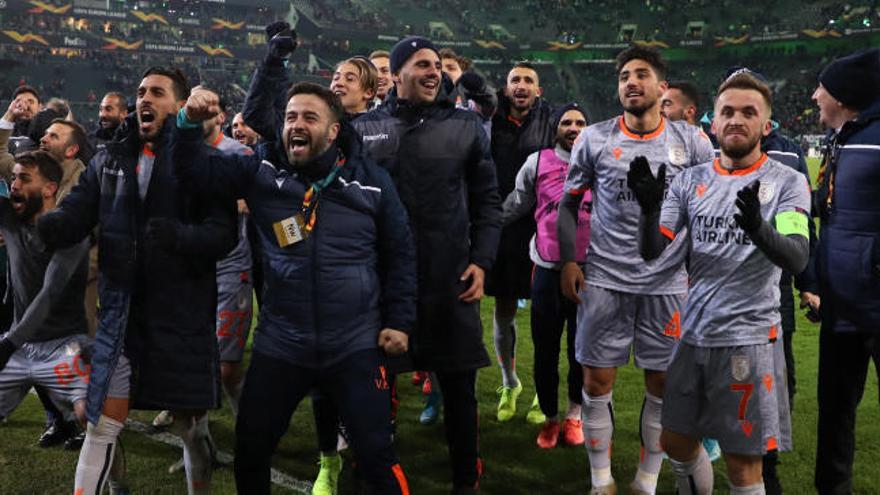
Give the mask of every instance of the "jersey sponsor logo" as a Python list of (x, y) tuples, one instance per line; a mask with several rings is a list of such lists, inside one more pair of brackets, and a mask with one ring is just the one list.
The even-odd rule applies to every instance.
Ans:
[(377, 141), (382, 140), (387, 140), (389, 139), (389, 135), (385, 133), (380, 133), (382, 134), (370, 135), (364, 135), (361, 139), (365, 142)]
[(614, 154), (615, 159), (619, 161), (622, 155), (622, 149), (618, 147), (617, 147), (612, 150), (613, 156)]
[(698, 198), (702, 198), (702, 197), (706, 191), (707, 187), (705, 184), (697, 184), (696, 189), (696, 194)]
[(735, 355), (731, 357), (731, 375), (734, 380), (741, 382), (749, 378), (750, 370), (749, 358), (745, 355)]
[(758, 196), (760, 204), (768, 204), (772, 200), (775, 193), (775, 186), (773, 183), (761, 182), (759, 187)]
[(668, 146), (668, 157), (670, 162), (674, 165), (680, 166), (685, 164), (687, 160), (686, 152), (684, 146), (680, 144), (673, 144)]
[(737, 224), (733, 216), (696, 215), (692, 224), (692, 237), (694, 241), (702, 243), (713, 244), (727, 244), (750, 245), (753, 244), (748, 236)]

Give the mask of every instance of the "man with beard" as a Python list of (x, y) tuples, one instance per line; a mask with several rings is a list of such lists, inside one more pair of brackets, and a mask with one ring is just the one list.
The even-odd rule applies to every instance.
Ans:
[(250, 127), (244, 122), (243, 114), (240, 112), (233, 117), (232, 126), (232, 137), (240, 143), (253, 149), (258, 143), (261, 137)]
[(667, 88), (661, 98), (661, 114), (670, 121), (684, 120), (691, 125), (698, 125), (699, 107), (699, 92), (693, 84), (687, 81), (674, 81), (669, 83)]
[[(216, 333), (219, 351), (221, 383), (229, 401), (233, 416), (237, 415), (243, 377), (242, 363), (245, 344), (249, 336), (253, 315), (253, 287), (251, 279), (252, 261), (247, 229), (248, 221), (247, 207), (242, 199), (237, 204), (238, 209), (236, 245), (228, 255), (217, 263), (217, 294)], [(210, 92), (217, 101), (221, 111), (214, 117), (202, 122), (204, 143), (222, 153), (230, 154), (253, 155), (252, 149), (225, 135), (221, 130), (226, 119), (226, 104), (216, 91), (204, 86), (198, 86), (201, 90)], [(174, 419), (171, 411), (166, 410), (159, 413), (152, 422), (154, 427), (170, 426)], [(216, 451), (207, 424), (207, 415), (199, 420), (204, 422), (205, 440), (212, 444), (211, 451), (213, 455)], [(169, 467), (170, 474), (183, 469), (186, 462), (182, 459)]]
[[(537, 437), (537, 446), (545, 449), (554, 448), (561, 434), (564, 443), (573, 447), (584, 443), (581, 416), (583, 378), (581, 368), (575, 357), (575, 343), (577, 306), (561, 294), (559, 246), (556, 227), (559, 202), (562, 196), (565, 177), (569, 164), (571, 150), (578, 135), (587, 124), (587, 115), (577, 103), (569, 103), (557, 109), (551, 118), (557, 130), (555, 147), (544, 149), (530, 155), (517, 175), (516, 187), (505, 200), (503, 222), (507, 224), (531, 212), (534, 216), (537, 229), (529, 244), (530, 257), (535, 266), (532, 282), (531, 330), (534, 347), (534, 380), (540, 408), (530, 412), (526, 419), (532, 423), (544, 423)], [(563, 424), (558, 419), (558, 365), (561, 337), (567, 323), (568, 391), (569, 406)], [(591, 197), (587, 191), (578, 210), (577, 241), (577, 263), (583, 264), (589, 240)]]
[(397, 96), (389, 96), (381, 107), (356, 120), (353, 125), (361, 135), (370, 155), (392, 175), (407, 211), (416, 242), (418, 293), (417, 319), (411, 340), (411, 355), (415, 369), (435, 372), (443, 393), (445, 429), (453, 471), (454, 493), (470, 493), (477, 490), (482, 469), (478, 445), (478, 418), (475, 391), (477, 370), (490, 364), (483, 342), (478, 302), (482, 297), (485, 271), (492, 267), (500, 229), (500, 204), (488, 139), (479, 116), (474, 112), (457, 109), (441, 90), (441, 65), (438, 51), (428, 39), (413, 36), (403, 39), (394, 46), (389, 58)]
[[(496, 355), (502, 372), (502, 384), (498, 390), (500, 398), (497, 410), (497, 421), (506, 422), (513, 418), (516, 411), (516, 401), (523, 389), (516, 373), (516, 333), (515, 319), (518, 299), (530, 298), (532, 264), (529, 258), (529, 240), (535, 232), (535, 222), (531, 216), (524, 216), (503, 228), (496, 261), (486, 280), (486, 293), (495, 297), (493, 332)], [(534, 67), (525, 62), (519, 62), (509, 71), (505, 88), (498, 93), (498, 110), (492, 120), (491, 137), (492, 156), (496, 166), (499, 194), (504, 198), (514, 189), (516, 176), (528, 156), (541, 149), (552, 147), (556, 131), (550, 123), (551, 108), (540, 96), (542, 92), (538, 74)], [(532, 408), (537, 411), (539, 407), (537, 394), (532, 403)], [(544, 420), (532, 414), (533, 419)]]
[[(670, 122), (660, 114), (660, 97), (665, 90), (666, 64), (656, 49), (634, 46), (621, 52), (617, 57), (618, 95), (624, 109), (623, 116), (589, 126), (582, 134), (574, 148), (558, 219), (560, 255), (564, 263), (561, 279), (564, 296), (580, 304), (575, 354), (584, 371), (583, 418), (586, 446), (591, 467), (592, 493), (596, 495), (614, 493), (617, 487), (611, 474), (611, 442), (614, 429), (612, 395), (617, 367), (627, 364), (632, 349), (636, 366), (645, 370), (646, 393), (640, 416), (640, 434), (643, 451), (632, 489), (637, 494), (654, 493), (664, 454), (659, 446), (660, 424), (665, 371), (681, 332), (680, 312), (687, 290), (687, 278), (683, 263), (687, 247), (680, 239), (667, 249), (659, 259), (649, 264), (644, 262), (638, 251), (639, 210), (631, 191), (626, 185), (627, 164), (636, 156), (646, 156), (655, 168), (666, 162), (670, 177), (688, 167), (712, 160), (714, 153), (708, 138), (698, 129), (683, 122)], [(590, 246), (583, 269), (576, 264), (577, 213), (586, 189), (592, 189), (592, 201)]]
[(86, 277), (88, 240), (65, 249), (53, 250), (46, 246), (36, 231), (35, 222), (42, 215), (56, 206), (56, 196), (62, 176), (62, 168), (46, 151), (34, 151), (19, 155), (12, 170), (11, 191), (8, 198), (0, 198), (0, 229), (6, 244), (10, 262), (15, 319), (12, 325), (0, 340), (0, 418), (6, 418), (19, 404), (32, 386), (42, 388), (62, 419), (72, 423), (83, 415), (89, 369), (79, 352), (89, 344), (82, 300)]
[(190, 93), (185, 77), (179, 70), (153, 67), (145, 71), (137, 91), (136, 114), (128, 117), (126, 130), (93, 159), (78, 184), (58, 209), (43, 216), (38, 223), (40, 235), (49, 246), (75, 245), (99, 226), (101, 312), (94, 346), (86, 409), (87, 433), (76, 470), (75, 492), (86, 494), (100, 493), (116, 451), (116, 441), (130, 408), (174, 410), (174, 429), (183, 439), (188, 491), (192, 494), (210, 491), (211, 454), (207, 438), (205, 410), (219, 406), (219, 383), (215, 329), (216, 303), (216, 261), (234, 246), (235, 223), (233, 203), (219, 200), (195, 199), (184, 194), (173, 173), (171, 133), (175, 114)]
[(784, 354), (779, 336), (779, 280), (782, 270), (797, 274), (807, 265), (809, 254), (808, 214), (810, 206), (810, 189), (805, 176), (762, 153), (760, 140), (770, 132), (771, 92), (767, 85), (745, 71), (732, 76), (719, 86), (712, 129), (719, 138), (721, 157), (678, 173), (666, 192), (666, 164), (659, 165), (655, 179), (647, 159), (640, 155), (631, 161), (627, 181), (641, 208), (639, 248), (645, 260), (656, 260), (666, 248), (682, 237), (690, 247), (688, 276), (690, 283), (683, 325), (686, 330), (669, 366), (662, 417), (661, 446), (669, 456), (677, 478), (679, 494), (713, 494), (713, 469), (700, 439), (707, 435), (718, 439), (727, 467), (732, 495), (765, 494), (762, 478), (762, 456), (768, 451), (791, 449), (791, 428), (786, 387)]
[(415, 309), (415, 258), (405, 212), (388, 174), (366, 158), (352, 129), (343, 122), (343, 110), (337, 95), (313, 83), (299, 83), (290, 89), (280, 139), (268, 158), (210, 153), (200, 146), (192, 128), (219, 112), (216, 96), (207, 91), (195, 91), (177, 118), (181, 142), (176, 150), (178, 172), (189, 187), (207, 197), (216, 195), (246, 199), (254, 216), (267, 262), (267, 289), (236, 425), (235, 473), (237, 489), (243, 493), (269, 493), (271, 457), (295, 409), (309, 391), (316, 388), (337, 406), (350, 434), (360, 473), (375, 494), (408, 494), (407, 483), (391, 444), (389, 385), (386, 380), (385, 357), (406, 352)]
[(127, 99), (122, 93), (116, 92), (109, 92), (104, 95), (99, 106), (98, 123), (97, 127), (89, 136), (89, 140), (93, 147), (98, 151), (104, 148), (107, 142), (112, 140), (115, 132), (125, 119), (128, 114)]
[(394, 86), (392, 79), (390, 68), (390, 55), (388, 51), (382, 50), (376, 50), (371, 53), (368, 58), (376, 68), (378, 73), (376, 97), (377, 102), (375, 106), (378, 106), (383, 101)]
[[(62, 168), (62, 178), (58, 183), (55, 198), (56, 203), (60, 204), (77, 182), (85, 167), (78, 157), (86, 144), (85, 132), (79, 124), (61, 119), (54, 119), (40, 141), (40, 149), (47, 151)], [(34, 387), (47, 413), (46, 429), (38, 440), (38, 445), (46, 448), (64, 443), (66, 449), (77, 450), (84, 439), (84, 433), (76, 422), (65, 422), (60, 413), (48, 396), (44, 387)], [(0, 121), (0, 176), (9, 183), (12, 183), (13, 170), (16, 160), (7, 150), (6, 144), (13, 127), (12, 121), (15, 103), (14, 101)], [(89, 292), (90, 285), (94, 290), (94, 284), (87, 284), (85, 302), (87, 326), (90, 336), (94, 334), (97, 306), (96, 291)]]
[(32, 121), (43, 107), (38, 92), (32, 86), (21, 85), (13, 92), (9, 115), (11, 117), (9, 120), (14, 123), (14, 126), (10, 140), (8, 144), (9, 152), (14, 155), (23, 150), (27, 145), (33, 146), (33, 142), (29, 137)]

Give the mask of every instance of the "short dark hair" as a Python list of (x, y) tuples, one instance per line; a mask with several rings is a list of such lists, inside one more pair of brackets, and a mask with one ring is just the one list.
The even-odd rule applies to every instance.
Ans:
[(451, 48), (443, 48), (439, 50), (439, 55), (441, 60), (448, 58), (454, 59), (458, 64), (462, 72), (467, 71), (472, 66), (472, 61), (468, 58), (458, 54)]
[(525, 61), (518, 61), (512, 66), (511, 70), (517, 68), (522, 68), (529, 69), (536, 72), (537, 74), (537, 70), (535, 66), (529, 62)]
[(724, 81), (719, 87), (717, 93), (718, 98), (724, 92), (730, 89), (734, 89), (753, 90), (759, 92), (767, 105), (768, 110), (772, 112), (772, 91), (767, 84), (760, 80), (751, 73), (742, 71), (735, 73)]
[(34, 96), (38, 102), (42, 102), (41, 101), (39, 94), (35, 88), (31, 86), (27, 85), (21, 85), (14, 90), (12, 96), (13, 101), (19, 95), (28, 93), (34, 95)]
[(700, 97), (698, 88), (692, 83), (688, 81), (673, 81), (668, 84), (668, 89), (678, 89), (684, 97), (689, 100), (696, 109), (698, 115), (700, 107)]
[(63, 176), (62, 168), (58, 162), (49, 152), (41, 150), (32, 151), (21, 153), (15, 156), (15, 163), (19, 164), (26, 167), (36, 167), (43, 178), (50, 182), (54, 182), (59, 185)]
[(185, 100), (189, 97), (191, 88), (185, 75), (180, 69), (160, 66), (152, 66), (143, 73), (141, 78), (143, 79), (151, 75), (159, 75), (167, 77), (172, 80), (176, 101), (181, 101)]
[(50, 125), (59, 124), (69, 127), (71, 130), (71, 142), (68, 144), (74, 144), (78, 146), (80, 150), (84, 150), (87, 145), (88, 138), (85, 130), (81, 125), (76, 122), (61, 118), (57, 118), (52, 120)]
[(301, 94), (309, 94), (317, 96), (326, 103), (330, 110), (332, 119), (336, 122), (341, 122), (344, 115), (344, 109), (338, 96), (328, 89), (320, 85), (310, 82), (301, 82), (293, 85), (288, 91), (287, 96), (287, 102), (294, 96)]
[(625, 49), (618, 54), (616, 58), (616, 72), (619, 74), (623, 67), (629, 62), (633, 60), (641, 60), (649, 64), (652, 67), (659, 81), (665, 80), (668, 69), (667, 64), (659, 50), (653, 47), (638, 45), (634, 45)]
[(116, 106), (122, 109), (127, 110), (128, 104), (128, 100), (126, 96), (120, 92), (116, 91), (111, 91), (104, 94), (103, 98), (111, 97), (112, 98), (116, 98), (117, 102)]

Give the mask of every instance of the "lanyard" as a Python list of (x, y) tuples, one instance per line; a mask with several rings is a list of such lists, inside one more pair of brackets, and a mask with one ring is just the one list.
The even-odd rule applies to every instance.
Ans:
[(312, 232), (316, 219), (316, 213), (315, 213), (320, 195), (323, 189), (333, 182), (340, 172), (346, 161), (345, 157), (340, 157), (331, 171), (326, 177), (318, 181), (313, 182), (309, 189), (305, 192), (302, 205), (302, 214), (306, 232)]

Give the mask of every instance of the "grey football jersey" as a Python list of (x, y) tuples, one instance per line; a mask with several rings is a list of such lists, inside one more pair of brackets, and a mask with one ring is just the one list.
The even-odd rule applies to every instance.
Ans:
[(755, 181), (760, 181), (759, 196), (762, 217), (783, 233), (787, 230), (780, 224), (794, 221), (806, 228), (810, 206), (810, 191), (805, 176), (793, 169), (763, 155), (761, 159), (749, 168), (731, 172), (721, 168), (717, 160), (684, 171), (672, 181), (662, 208), (660, 226), (665, 235), (690, 244), (690, 285), (682, 326), (683, 340), (695, 346), (710, 347), (749, 345), (766, 343), (780, 333), (779, 286), (781, 268), (772, 263), (751, 241), (733, 218), (740, 211), (735, 205), (737, 191)]
[[(252, 266), (252, 255), (247, 233), (247, 215), (240, 213), (238, 216), (238, 240), (234, 249), (223, 259), (217, 262), (217, 272), (218, 278), (225, 275), (233, 274), (238, 275), (251, 270)], [(254, 153), (250, 148), (227, 136), (220, 134), (221, 138), (215, 145), (215, 148), (224, 153), (233, 154), (241, 154), (250, 155)]]
[(630, 162), (637, 156), (646, 156), (654, 175), (663, 162), (667, 167), (667, 184), (680, 172), (689, 167), (709, 161), (715, 156), (709, 138), (697, 127), (683, 122), (671, 122), (663, 118), (657, 131), (639, 136), (627, 130), (621, 117), (588, 126), (580, 135), (572, 153), (572, 159), (564, 190), (569, 193), (592, 189), (591, 237), (585, 264), (586, 281), (594, 285), (627, 293), (664, 295), (686, 293), (687, 279), (683, 264), (685, 252), (682, 241), (673, 242), (658, 259), (648, 262), (643, 260), (638, 248), (638, 228), (641, 209), (625, 180)]

